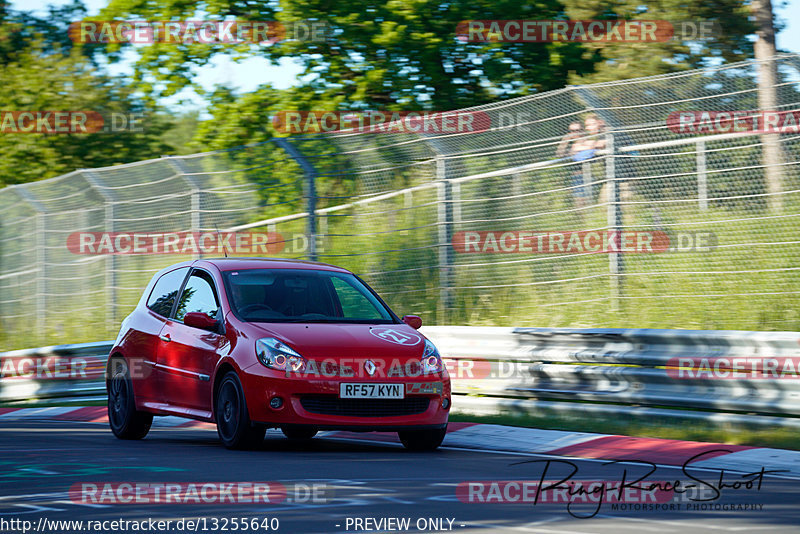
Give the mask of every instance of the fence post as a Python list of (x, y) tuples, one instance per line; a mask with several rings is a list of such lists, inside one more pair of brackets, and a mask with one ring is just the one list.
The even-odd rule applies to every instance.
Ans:
[(622, 225), (622, 216), (620, 198), (620, 189), (616, 174), (614, 138), (613, 134), (609, 132), (606, 136), (606, 148), (608, 152), (606, 159), (606, 180), (608, 184), (608, 197), (607, 220), (608, 230), (613, 238), (611, 251), (609, 253), (609, 262), (611, 309), (615, 311), (619, 310), (619, 299), (622, 290), (621, 275), (623, 271), (623, 258), (619, 250), (621, 242), (620, 232)]
[[(452, 236), (454, 221), (454, 185), (460, 201), (460, 184), (455, 184), (451, 180), (451, 173), (446, 156), (449, 150), (435, 136), (424, 136), (435, 158), (435, 178), (437, 194), (437, 238), (440, 300), (437, 320), (439, 324), (446, 324), (450, 319), (450, 312), (453, 308), (454, 263), (452, 243)], [(458, 205), (458, 217), (460, 222), (461, 218), (460, 205)]]
[[(170, 156), (165, 156), (169, 165), (173, 167), (184, 181), (188, 183), (191, 189), (190, 200), (190, 212), (191, 222), (190, 220), (191, 231), (199, 233), (201, 230), (202, 220), (200, 192), (200, 187), (188, 171), (180, 158), (174, 158)], [(202, 251), (198, 245), (198, 253), (193, 254), (194, 259), (202, 258)]]
[(304, 195), (306, 199), (307, 223), (307, 230), (309, 247), (308, 258), (312, 261), (317, 261), (317, 240), (318, 234), (316, 220), (316, 205), (317, 201), (316, 190), (316, 179), (318, 174), (315, 168), (301, 152), (285, 138), (280, 138), (276, 137), (271, 140), (281, 148), (300, 165), (303, 170), (306, 179), (304, 183)]
[(438, 232), (439, 278), (441, 306), (438, 320), (439, 324), (445, 324), (449, 319), (449, 313), (453, 306), (452, 297), (453, 276), (452, 237), (453, 213), (453, 185), (449, 179), (447, 171), (447, 162), (441, 154), (436, 161), (436, 173), (438, 184), (438, 205), (437, 210)]
[(462, 212), (460, 200), (461, 196), (461, 186), (459, 182), (450, 182), (451, 188), (451, 193), (452, 217), (452, 221), (453, 225), (457, 225), (461, 222), (462, 216)]
[[(116, 321), (116, 302), (117, 298), (116, 289), (116, 255), (112, 253), (106, 257), (106, 285), (108, 297), (107, 310), (106, 309), (108, 323), (107, 326), (112, 328)], [(85, 169), (81, 171), (89, 185), (97, 191), (100, 196), (102, 196), (105, 202), (105, 219), (106, 227), (103, 231), (111, 233), (115, 232), (114, 217), (114, 202), (112, 197), (100, 186), (99, 181), (94, 173), (90, 170)]]
[(696, 163), (698, 179), (697, 188), (698, 186), (698, 196), (699, 206), (701, 210), (706, 211), (708, 208), (707, 173), (707, 163), (706, 158), (705, 141), (699, 140), (696, 146)]
[(45, 219), (47, 210), (23, 185), (12, 185), (13, 190), (26, 202), (27, 202), (36, 213), (35, 217), (36, 239), (36, 261), (37, 265), (36, 284), (36, 317), (37, 339), (45, 339), (47, 301), (46, 296), (47, 287), (46, 274), (46, 223)]

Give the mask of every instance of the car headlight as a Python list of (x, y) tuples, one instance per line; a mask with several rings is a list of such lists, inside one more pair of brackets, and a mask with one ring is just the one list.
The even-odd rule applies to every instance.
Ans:
[(423, 374), (428, 374), (440, 372), (443, 370), (443, 365), (441, 357), (437, 349), (433, 343), (426, 339), (425, 342), (425, 349), (421, 361)]
[(305, 368), (305, 359), (290, 347), (281, 341), (275, 338), (264, 338), (256, 340), (256, 353), (257, 357), (262, 364), (269, 368), (279, 370), (284, 370), (296, 372), (301, 371)]

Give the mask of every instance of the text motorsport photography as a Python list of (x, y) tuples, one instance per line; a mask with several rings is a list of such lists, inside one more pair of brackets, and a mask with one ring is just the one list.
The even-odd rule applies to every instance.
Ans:
[(619, 478), (587, 479), (580, 476), (581, 464), (565, 459), (531, 459), (510, 464), (521, 471), (542, 469), (535, 479), (472, 481), (460, 482), (455, 489), (457, 500), (471, 504), (504, 504), (536, 506), (564, 505), (569, 515), (577, 519), (592, 519), (603, 511), (620, 512), (654, 512), (683, 513), (702, 511), (763, 511), (764, 505), (759, 493), (767, 482), (766, 477), (784, 471), (767, 469), (762, 465), (758, 471), (744, 474), (719, 470), (697, 469), (691, 464), (730, 451), (711, 449), (688, 458), (681, 467), (681, 478), (659, 479), (658, 464), (642, 460), (621, 458), (602, 462), (600, 466), (605, 471), (617, 471)]

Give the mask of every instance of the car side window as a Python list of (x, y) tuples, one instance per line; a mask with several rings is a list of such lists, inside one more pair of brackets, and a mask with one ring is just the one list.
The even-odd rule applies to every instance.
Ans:
[(169, 317), (178, 292), (188, 272), (189, 268), (185, 267), (168, 272), (161, 276), (155, 284), (147, 302), (147, 307), (154, 312), (164, 317)]
[(332, 277), (331, 282), (337, 295), (345, 317), (356, 317), (364, 319), (382, 319), (381, 315), (372, 303), (358, 290), (345, 280), (337, 277)]
[(203, 271), (195, 270), (188, 280), (179, 300), (175, 315), (175, 319), (182, 322), (186, 314), (192, 312), (198, 312), (203, 313), (211, 317), (216, 317), (219, 307), (219, 301), (210, 275)]

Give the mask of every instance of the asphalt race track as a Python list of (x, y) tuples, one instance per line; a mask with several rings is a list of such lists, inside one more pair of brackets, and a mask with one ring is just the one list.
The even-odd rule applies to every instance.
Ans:
[[(287, 441), (279, 432), (269, 431), (261, 450), (254, 451), (228, 451), (219, 444), (213, 429), (153, 429), (143, 442), (117, 441), (105, 424), (77, 422), (7, 422), (0, 423), (0, 522), (3, 532), (23, 532), (11, 525), (10, 520), (31, 521), (35, 532), (41, 517), (50, 520), (172, 520), (205, 518), (205, 524), (196, 524), (196, 531), (214, 532), (230, 518), (279, 519), (278, 533), (313, 532), (317, 533), (397, 531), (382, 524), (364, 523), (356, 530), (355, 518), (410, 518), (410, 532), (539, 532), (543, 533), (736, 532), (797, 532), (800, 524), (800, 484), (795, 480), (766, 475), (760, 490), (726, 490), (709, 510), (686, 510), (687, 503), (678, 503), (679, 510), (614, 511), (606, 502), (592, 518), (573, 517), (591, 515), (597, 504), (574, 506), (569, 514), (566, 503), (547, 504), (467, 503), (458, 500), (455, 489), (460, 482), (499, 480), (538, 480), (544, 463), (529, 461), (553, 459), (547, 456), (445, 448), (433, 453), (412, 453), (393, 443), (320, 437), (301, 445)], [(86, 504), (70, 500), (69, 490), (76, 483), (240, 482), (280, 482), (289, 489), (286, 499), (275, 504)], [(616, 480), (622, 471), (621, 465), (609, 466), (598, 460), (572, 460), (578, 469), (575, 479)], [(680, 467), (661, 466), (648, 480), (685, 480)], [(713, 482), (720, 473), (696, 470), (696, 476)], [(313, 483), (321, 492), (310, 498)], [(714, 505), (726, 505), (727, 510), (713, 511)], [(733, 509), (745, 504), (750, 510)], [(241, 530), (228, 525), (227, 531)]]

